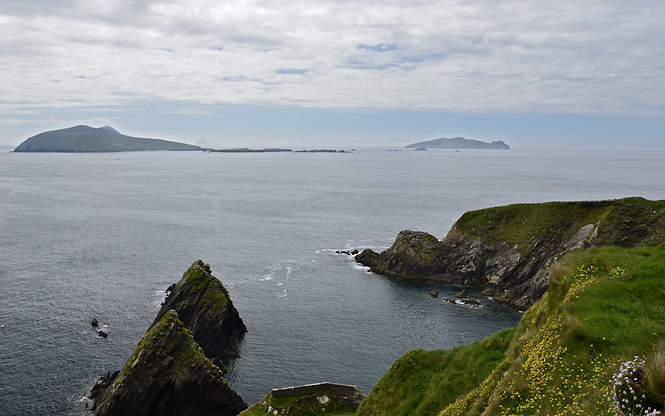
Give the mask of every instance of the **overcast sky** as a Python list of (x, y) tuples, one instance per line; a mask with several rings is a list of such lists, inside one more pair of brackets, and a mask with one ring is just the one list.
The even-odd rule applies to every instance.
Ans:
[(1, 0), (0, 5), (0, 145), (15, 145), (42, 131), (87, 124), (96, 127), (110, 125), (128, 135), (171, 139), (220, 147), (350, 145), (405, 145), (416, 141), (458, 136), (487, 141), (500, 139), (517, 146), (642, 143), (663, 144), (665, 136), (665, 0), (480, 0), (476, 1), (394, 0), (223, 1), (213, 0)]

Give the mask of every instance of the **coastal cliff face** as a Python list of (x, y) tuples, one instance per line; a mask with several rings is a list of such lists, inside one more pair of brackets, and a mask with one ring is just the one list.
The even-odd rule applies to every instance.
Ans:
[(627, 198), (619, 200), (584, 202), (557, 202), (538, 204), (518, 204), (467, 212), (455, 224), (443, 240), (439, 241), (430, 234), (408, 230), (400, 232), (394, 244), (387, 250), (379, 254), (368, 249), (357, 255), (355, 259), (377, 273), (409, 280), (433, 281), (486, 287), (483, 293), (502, 303), (525, 310), (544, 295), (548, 288), (548, 277), (552, 267), (562, 255), (574, 249), (607, 246), (636, 247), (657, 245), (665, 240), (665, 201), (649, 201), (642, 198)]
[(140, 341), (134, 353), (120, 373), (103, 392), (97, 392), (101, 396), (92, 409), (97, 416), (109, 416), (118, 415), (131, 416), (152, 415), (175, 416), (198, 415), (235, 416), (247, 407), (243, 400), (235, 392), (222, 377), (222, 371), (208, 360), (201, 349), (193, 339), (192, 334), (178, 318), (178, 314), (170, 309)]
[(186, 327), (191, 331), (195, 341), (203, 348), (207, 357), (237, 357), (239, 344), (247, 329), (232, 302), (226, 289), (219, 280), (212, 275), (209, 266), (198, 259), (184, 274), (178, 283), (170, 288), (170, 292), (149, 329), (153, 328), (170, 310), (175, 310)]
[(248, 407), (223, 378), (224, 369), (217, 357), (230, 357), (237, 356), (239, 340), (247, 330), (223, 285), (211, 274), (209, 266), (198, 259), (184, 274), (181, 280), (167, 289), (170, 293), (147, 333), (139, 343), (135, 352), (121, 371), (101, 377), (91, 391), (92, 411), (99, 416), (157, 415), (176, 416), (199, 415), (234, 416)]

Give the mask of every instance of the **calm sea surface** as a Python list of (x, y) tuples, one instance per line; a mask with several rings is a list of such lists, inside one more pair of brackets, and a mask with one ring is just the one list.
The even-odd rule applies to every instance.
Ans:
[[(170, 153), (70, 154), (0, 154), (0, 325), (0, 405), (0, 415), (48, 414), (66, 415), (83, 413), (82, 397), (100, 374), (123, 367), (157, 312), (165, 291), (197, 258), (207, 262), (226, 287), (249, 330), (242, 345), (241, 358), (230, 364), (229, 381), (249, 404), (256, 402), (273, 388), (325, 381), (354, 384), (366, 393), (397, 358), (408, 350), (449, 348), (481, 338), (518, 322), (520, 315), (481, 297), (484, 307), (477, 309), (453, 305), (426, 295), (434, 287), (444, 294), (455, 294), (459, 288), (406, 284), (369, 273), (335, 250), (372, 248), (379, 251), (388, 247), (401, 229), (426, 230), (441, 239), (464, 211), (511, 203), (603, 199), (637, 196), (665, 199), (665, 152), (550, 150), (388, 152), (383, 149), (360, 149), (353, 154), (303, 153), (245, 154)], [(95, 317), (110, 336), (100, 339), (89, 323)]]

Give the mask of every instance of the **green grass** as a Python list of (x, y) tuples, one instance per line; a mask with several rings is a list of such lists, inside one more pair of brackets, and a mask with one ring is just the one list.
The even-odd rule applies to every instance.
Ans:
[[(239, 416), (263, 416), (273, 414), (272, 411), (277, 410), (279, 415), (304, 416), (316, 415), (325, 416), (333, 415), (354, 414), (354, 410), (345, 407), (339, 400), (335, 399), (333, 393), (328, 391), (322, 390), (314, 394), (276, 398), (272, 398), (272, 392), (258, 403), (241, 412)], [(324, 395), (330, 400), (322, 404), (318, 399)]]
[(466, 212), (454, 225), (462, 231), (481, 238), (489, 245), (504, 243), (515, 246), (520, 253), (524, 254), (536, 249), (539, 245), (554, 241), (567, 241), (582, 227), (589, 224), (600, 224), (594, 244), (598, 246), (603, 245), (617, 245), (627, 247), (637, 245), (656, 245), (665, 240), (665, 201), (650, 201), (643, 198), (627, 198), (614, 201), (582, 202), (553, 202), (537, 204), (516, 204)]
[(426, 351), (422, 350), (413, 350), (398, 359), (391, 368), (380, 380), (358, 410), (358, 416), (387, 414), (394, 415), (432, 415), (475, 388), (496, 366), (503, 358), (516, 329), (508, 329), (499, 332), (480, 342), (476, 342), (449, 350)]
[(564, 258), (553, 273), (548, 294), (525, 314), (518, 327), (517, 336), (506, 359), (472, 394), (443, 410), (440, 415), (573, 415), (577, 414), (614, 415), (609, 398), (612, 388), (612, 375), (617, 372), (620, 364), (637, 356), (651, 357), (658, 352), (665, 333), (665, 303), (661, 302), (665, 272), (665, 244), (655, 247), (628, 250), (614, 247), (577, 252)]
[(517, 328), (498, 333), (481, 342), (447, 351), (413, 351), (398, 360), (370, 394), (359, 410), (358, 415), (484, 415), (615, 415), (610, 398), (613, 391), (613, 375), (618, 372), (621, 364), (636, 357), (644, 357), (644, 383), (647, 396), (657, 401), (665, 398), (665, 284), (665, 243), (658, 246), (630, 249), (611, 247), (571, 252), (558, 263), (552, 273), (548, 294), (525, 313)]

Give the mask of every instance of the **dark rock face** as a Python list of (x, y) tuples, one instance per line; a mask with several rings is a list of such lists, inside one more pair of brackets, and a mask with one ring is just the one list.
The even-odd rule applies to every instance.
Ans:
[(485, 209), (464, 214), (440, 242), (429, 234), (407, 230), (400, 232), (392, 246), (380, 254), (368, 249), (355, 256), (356, 261), (371, 268), (372, 272), (409, 280), (433, 281), (474, 286), (485, 286), (484, 295), (493, 296), (496, 301), (521, 309), (526, 309), (543, 296), (549, 286), (548, 278), (552, 267), (561, 256), (573, 249), (614, 245), (629, 247), (655, 245), (665, 241), (665, 201), (648, 201), (641, 198), (629, 198), (622, 200), (567, 203), (525, 204)]
[[(95, 402), (92, 409), (97, 416), (113, 416), (117, 415), (130, 416), (156, 415), (165, 416), (235, 416), (247, 407), (244, 402), (222, 377), (222, 372), (207, 359), (175, 311), (169, 310), (152, 328), (139, 343), (136, 350), (121, 372), (114, 377), (108, 375), (100, 381), (92, 393), (99, 397)], [(99, 392), (106, 387), (104, 393)]]
[(184, 274), (178, 283), (174, 286), (169, 287), (169, 293), (160, 310), (149, 330), (153, 328), (166, 314), (170, 310), (175, 310), (178, 314), (180, 319), (191, 332), (195, 341), (201, 346), (207, 357), (237, 357), (239, 344), (247, 329), (230, 299), (228, 292), (221, 282), (211, 274), (209, 266), (198, 259)]

